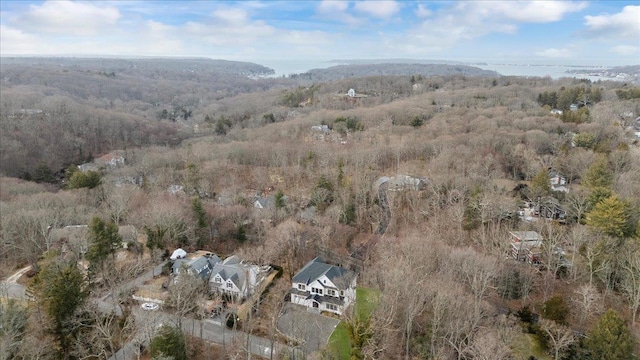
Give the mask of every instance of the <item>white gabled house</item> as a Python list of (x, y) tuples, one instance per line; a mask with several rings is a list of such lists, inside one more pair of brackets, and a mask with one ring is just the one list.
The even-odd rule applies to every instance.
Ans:
[(291, 302), (303, 306), (320, 311), (325, 311), (337, 314), (342, 315), (348, 306), (356, 301), (356, 280), (357, 276), (355, 272), (344, 268), (324, 263), (320, 257), (316, 257), (302, 268), (292, 279)]
[(212, 269), (209, 282), (211, 293), (226, 294), (230, 295), (233, 302), (240, 302), (244, 299), (252, 295), (258, 286), (265, 278), (265, 270), (256, 265), (243, 263), (238, 256), (233, 255), (218, 263)]

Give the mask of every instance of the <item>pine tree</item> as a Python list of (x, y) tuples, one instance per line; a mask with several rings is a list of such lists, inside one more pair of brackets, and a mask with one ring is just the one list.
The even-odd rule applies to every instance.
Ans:
[(77, 312), (83, 305), (88, 295), (84, 276), (75, 263), (56, 263), (54, 262), (45, 267), (39, 274), (35, 281), (38, 296), (45, 306), (46, 312), (52, 323), (51, 331), (56, 337), (59, 343), (62, 355), (67, 354), (70, 350), (74, 341), (73, 336), (76, 328), (80, 325), (77, 320)]
[(531, 196), (534, 200), (544, 196), (548, 196), (551, 192), (550, 178), (547, 168), (542, 168), (535, 176), (532, 180), (531, 185)]
[(586, 223), (593, 228), (613, 237), (624, 237), (628, 232), (629, 204), (625, 201), (619, 199), (615, 194), (594, 205), (593, 209), (588, 213)]
[(122, 238), (118, 232), (118, 226), (111, 222), (107, 223), (99, 217), (94, 217), (89, 226), (89, 235), (90, 245), (87, 254), (87, 258), (93, 268), (100, 268), (109, 255), (115, 255), (115, 251), (121, 246)]
[(591, 165), (587, 171), (584, 177), (583, 185), (584, 185), (592, 189), (600, 187), (605, 188), (610, 188), (613, 182), (613, 176), (609, 168), (606, 158), (602, 155), (598, 160)]
[(621, 317), (613, 310), (609, 309), (600, 319), (588, 335), (585, 342), (586, 347), (590, 353), (592, 359), (607, 360), (624, 360), (632, 358), (633, 344), (633, 339), (630, 330)]

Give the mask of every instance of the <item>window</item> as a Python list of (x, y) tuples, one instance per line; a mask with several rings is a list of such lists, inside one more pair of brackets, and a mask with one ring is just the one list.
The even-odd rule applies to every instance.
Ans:
[(344, 296), (344, 292), (342, 289), (340, 292), (340, 296)]
[(320, 294), (318, 295), (323, 295), (323, 289), (319, 288), (312, 288), (311, 291), (313, 293)]
[(331, 289), (328, 289), (327, 292), (328, 295), (332, 296), (336, 296), (336, 294), (335, 290)]
[(298, 290), (306, 291), (306, 287), (305, 284), (298, 284)]
[(234, 285), (230, 282), (228, 282), (226, 286), (227, 288), (231, 289), (233, 286)]
[(338, 307), (334, 304), (327, 304), (325, 305), (326, 309), (336, 311), (338, 310)]

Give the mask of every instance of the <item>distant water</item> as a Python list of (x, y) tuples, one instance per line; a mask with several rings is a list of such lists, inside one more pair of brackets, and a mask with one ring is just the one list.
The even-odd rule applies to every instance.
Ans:
[(558, 79), (564, 77), (570, 77), (587, 78), (593, 81), (600, 79), (605, 81), (605, 78), (589, 76), (581, 76), (578, 74), (567, 73), (568, 70), (580, 70), (585, 69), (592, 70), (603, 69), (607, 67), (584, 66), (586, 67), (577, 66), (555, 65), (528, 65), (506, 64), (483, 64), (481, 65), (475, 64), (470, 65), (475, 66), (485, 70), (492, 70), (497, 72), (502, 75), (507, 76), (541, 77), (549, 77), (554, 79)]
[(304, 73), (312, 69), (321, 68), (327, 68), (338, 64), (337, 62), (313, 60), (308, 61), (302, 60), (291, 60), (286, 59), (282, 60), (257, 60), (251, 61), (261, 65), (266, 66), (274, 70), (275, 74), (271, 77), (278, 77), (287, 76), (293, 74), (297, 74)]
[[(566, 70), (586, 69), (593, 70), (605, 68), (606, 67), (586, 66), (550, 65), (533, 65), (480, 63), (480, 64), (468, 63), (464, 65), (474, 66), (482, 69), (495, 71), (504, 76), (549, 77), (556, 79), (564, 77), (572, 77), (587, 78), (593, 81), (601, 79), (606, 80), (600, 77), (580, 76), (576, 74), (567, 73)], [(271, 77), (279, 77), (297, 74), (304, 73), (312, 69), (322, 69), (342, 64), (340, 61), (332, 61), (288, 59), (280, 59), (276, 60), (254, 60), (253, 62), (266, 66), (273, 69), (276, 73)]]

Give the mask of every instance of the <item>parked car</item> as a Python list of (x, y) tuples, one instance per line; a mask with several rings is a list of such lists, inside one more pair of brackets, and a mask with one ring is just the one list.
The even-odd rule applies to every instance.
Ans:
[(155, 311), (159, 309), (159, 304), (155, 303), (150, 303), (149, 302), (141, 304), (141, 308), (144, 310), (149, 311)]

